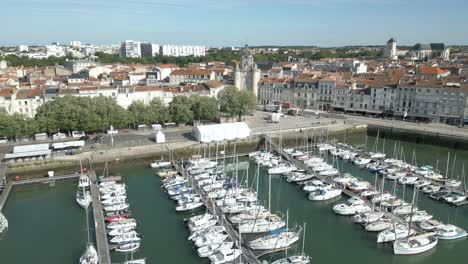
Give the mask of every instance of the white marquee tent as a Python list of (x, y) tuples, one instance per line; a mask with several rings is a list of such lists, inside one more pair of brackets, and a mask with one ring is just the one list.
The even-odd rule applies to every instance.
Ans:
[(207, 142), (212, 142), (228, 140), (241, 139), (246, 138), (250, 136), (250, 129), (245, 122), (238, 122), (236, 123), (227, 123), (211, 125), (197, 126), (193, 126), (192, 131), (193, 135), (197, 141), (206, 143)]

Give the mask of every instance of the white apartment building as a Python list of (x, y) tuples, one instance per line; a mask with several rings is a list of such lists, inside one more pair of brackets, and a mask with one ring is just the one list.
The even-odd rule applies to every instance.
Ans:
[(65, 61), (64, 66), (67, 69), (73, 72), (73, 73), (77, 73), (83, 70), (93, 66), (97, 66), (97, 63), (93, 61), (87, 60), (75, 60), (73, 61)]
[(69, 46), (76, 48), (81, 49), (82, 44), (81, 41), (73, 40), (69, 42)]
[(161, 55), (168, 56), (172, 56), (176, 57), (183, 56), (188, 56), (192, 55), (196, 57), (202, 56), (206, 56), (205, 55), (206, 48), (203, 46), (197, 46), (175, 45), (171, 45), (167, 44), (160, 47), (160, 51)]
[(215, 72), (211, 70), (197, 69), (182, 69), (178, 70), (173, 70), (170, 76), (170, 84), (175, 85), (182, 83), (191, 84), (196, 84), (203, 83), (208, 81), (215, 80)]
[(20, 45), (17, 47), (17, 51), (20, 52), (29, 52), (29, 46), (27, 45)]
[(141, 43), (138, 41), (128, 40), (121, 42), (120, 53), (120, 57), (136, 58), (140, 58), (141, 56)]

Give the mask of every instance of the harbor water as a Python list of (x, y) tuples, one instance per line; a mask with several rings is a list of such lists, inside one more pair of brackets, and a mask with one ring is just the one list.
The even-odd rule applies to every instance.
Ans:
[[(273, 212), (279, 212), (286, 217), (286, 211), (289, 211), (289, 227), (301, 226), (307, 222), (305, 253), (313, 258), (311, 263), (354, 263), (409, 264), (420, 263), (429, 264), (452, 263), (463, 263), (468, 257), (468, 240), (448, 241), (440, 241), (436, 248), (424, 254), (415, 256), (394, 256), (391, 244), (376, 244), (376, 234), (366, 232), (362, 226), (352, 223), (352, 218), (335, 215), (330, 207), (348, 198), (344, 196), (331, 202), (313, 202), (308, 200), (306, 195), (297, 185), (288, 183), (282, 177), (276, 176), (271, 178), (271, 206)], [(75, 202), (76, 181), (58, 183), (53, 187), (42, 185), (15, 187), (3, 212), (9, 220), (9, 228), (0, 239), (0, 249), (1, 263), (46, 263), (50, 264), (77, 263), (86, 242), (84, 211)], [(145, 257), (148, 263), (208, 263), (198, 257), (192, 243), (187, 241), (188, 233), (183, 220), (191, 214), (175, 213), (175, 204), (160, 187), (160, 180), (149, 167), (129, 167), (110, 171), (122, 175), (127, 186), (128, 198), (134, 217), (139, 223), (138, 230), (143, 237), (141, 249), (135, 254), (135, 258)], [(462, 161), (468, 161), (468, 151), (456, 151), (440, 147), (402, 142), (407, 162), (411, 160), (413, 150), (415, 151), (418, 165), (435, 164), (439, 159), (439, 168), (445, 172), (447, 152), (451, 151), (451, 161), (457, 155), (454, 175), (461, 176)], [(468, 206), (458, 208), (432, 200), (420, 193), (417, 206), (429, 212), (436, 219), (468, 229)], [(374, 175), (349, 163), (337, 161), (340, 171), (374, 182)], [(255, 188), (256, 165), (251, 162), (247, 173), (243, 169), (238, 172), (239, 181)], [(259, 192), (265, 206), (268, 206), (268, 175), (266, 169), (260, 168)], [(121, 263), (132, 256), (113, 252), (111, 256), (113, 263)], [(345, 139), (349, 143), (365, 145), (364, 136)], [(394, 142), (387, 139), (385, 150), (389, 155), (393, 153)], [(289, 250), (288, 254), (300, 253), (302, 240)], [(412, 188), (406, 188), (405, 200), (410, 201), (412, 194)], [(266, 256), (261, 259), (272, 260), (281, 256), (285, 252), (270, 256)], [(374, 138), (368, 138), (367, 143), (368, 150), (372, 149)], [(402, 197), (403, 185), (396, 185), (397, 193)], [(387, 181), (386, 189), (393, 190), (393, 184)], [(380, 148), (383, 142), (380, 138)]]

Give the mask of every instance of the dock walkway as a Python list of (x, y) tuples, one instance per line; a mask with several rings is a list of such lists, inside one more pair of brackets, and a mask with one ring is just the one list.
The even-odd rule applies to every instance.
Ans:
[[(307, 170), (307, 166), (302, 162), (293, 158), (281, 149), (280, 149), (276, 143), (272, 142), (271, 146), (275, 152), (281, 155), (299, 169)], [(406, 221), (400, 217), (389, 212), (383, 211), (386, 216), (391, 219), (401, 224), (407, 225)], [(355, 197), (360, 199), (363, 198), (347, 189), (340, 187), (342, 186), (338, 186), (342, 191), (342, 193), (350, 197)], [(314, 174), (315, 177), (329, 184), (332, 184), (336, 186), (330, 179), (330, 177), (324, 177), (317, 174)], [(412, 223), (412, 228), (419, 233), (425, 233), (425, 231), (420, 228), (416, 225)], [(366, 200), (367, 204), (372, 207), (372, 203)]]
[(89, 172), (89, 177), (91, 181), (91, 185), (90, 187), (92, 199), (93, 213), (95, 224), (95, 230), (96, 236), (97, 248), (99, 259), (99, 263), (104, 264), (111, 264), (110, 252), (107, 237), (103, 211), (102, 206), (99, 199), (99, 192), (96, 175), (94, 171)]
[[(201, 196), (205, 206), (210, 212), (212, 214), (216, 216), (221, 216), (227, 233), (231, 240), (235, 242), (240, 240), (239, 234), (230, 222), (226, 218), (220, 209), (213, 204), (211, 200), (207, 198), (203, 190), (200, 189), (196, 184), (192, 184), (192, 188)], [(242, 263), (247, 264), (257, 264), (261, 263), (257, 257), (251, 249), (247, 246), (246, 241), (242, 238)], [(193, 179), (191, 178), (190, 174), (185, 171), (180, 165), (175, 162), (172, 163), (178, 171), (189, 179), (189, 182), (193, 183)]]
[(2, 211), (5, 204), (7, 200), (13, 186), (13, 182), (11, 180), (6, 186), (2, 193), (1, 192), (0, 199), (0, 211)]

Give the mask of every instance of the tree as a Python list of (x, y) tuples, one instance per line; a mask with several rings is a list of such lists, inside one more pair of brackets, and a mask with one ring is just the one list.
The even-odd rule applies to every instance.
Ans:
[(193, 113), (191, 109), (191, 99), (186, 96), (178, 96), (173, 99), (173, 100), (169, 105), (169, 114), (171, 118), (172, 121), (177, 123), (179, 124), (183, 124), (188, 123), (193, 121)]
[(245, 90), (240, 91), (235, 87), (231, 86), (227, 87), (220, 92), (218, 96), (220, 104), (220, 110), (224, 113), (230, 117), (238, 117), (239, 120), (241, 120), (242, 116), (252, 112), (256, 109), (257, 101), (255, 94), (251, 91)]
[(150, 111), (155, 114), (155, 117), (154, 122), (164, 122), (170, 119), (169, 118), (169, 117), (166, 106), (165, 107), (163, 103), (160, 99), (156, 98), (155, 98), (150, 102), (149, 107)]
[(37, 132), (37, 128), (36, 123), (32, 120), (20, 114), (9, 115), (3, 108), (0, 112), (0, 136), (6, 137), (10, 139), (15, 139), (19, 137), (28, 137), (32, 136)]
[(192, 101), (191, 109), (193, 113), (195, 121), (196, 120), (206, 120), (213, 121), (217, 118), (218, 114), (218, 102), (216, 98), (196, 95), (192, 95), (190, 98)]
[(128, 109), (130, 121), (134, 124), (134, 126), (141, 124), (145, 124), (149, 125), (153, 123), (156, 119), (156, 114), (151, 111), (150, 107), (145, 105), (143, 102), (139, 101), (135, 101), (130, 105)]

